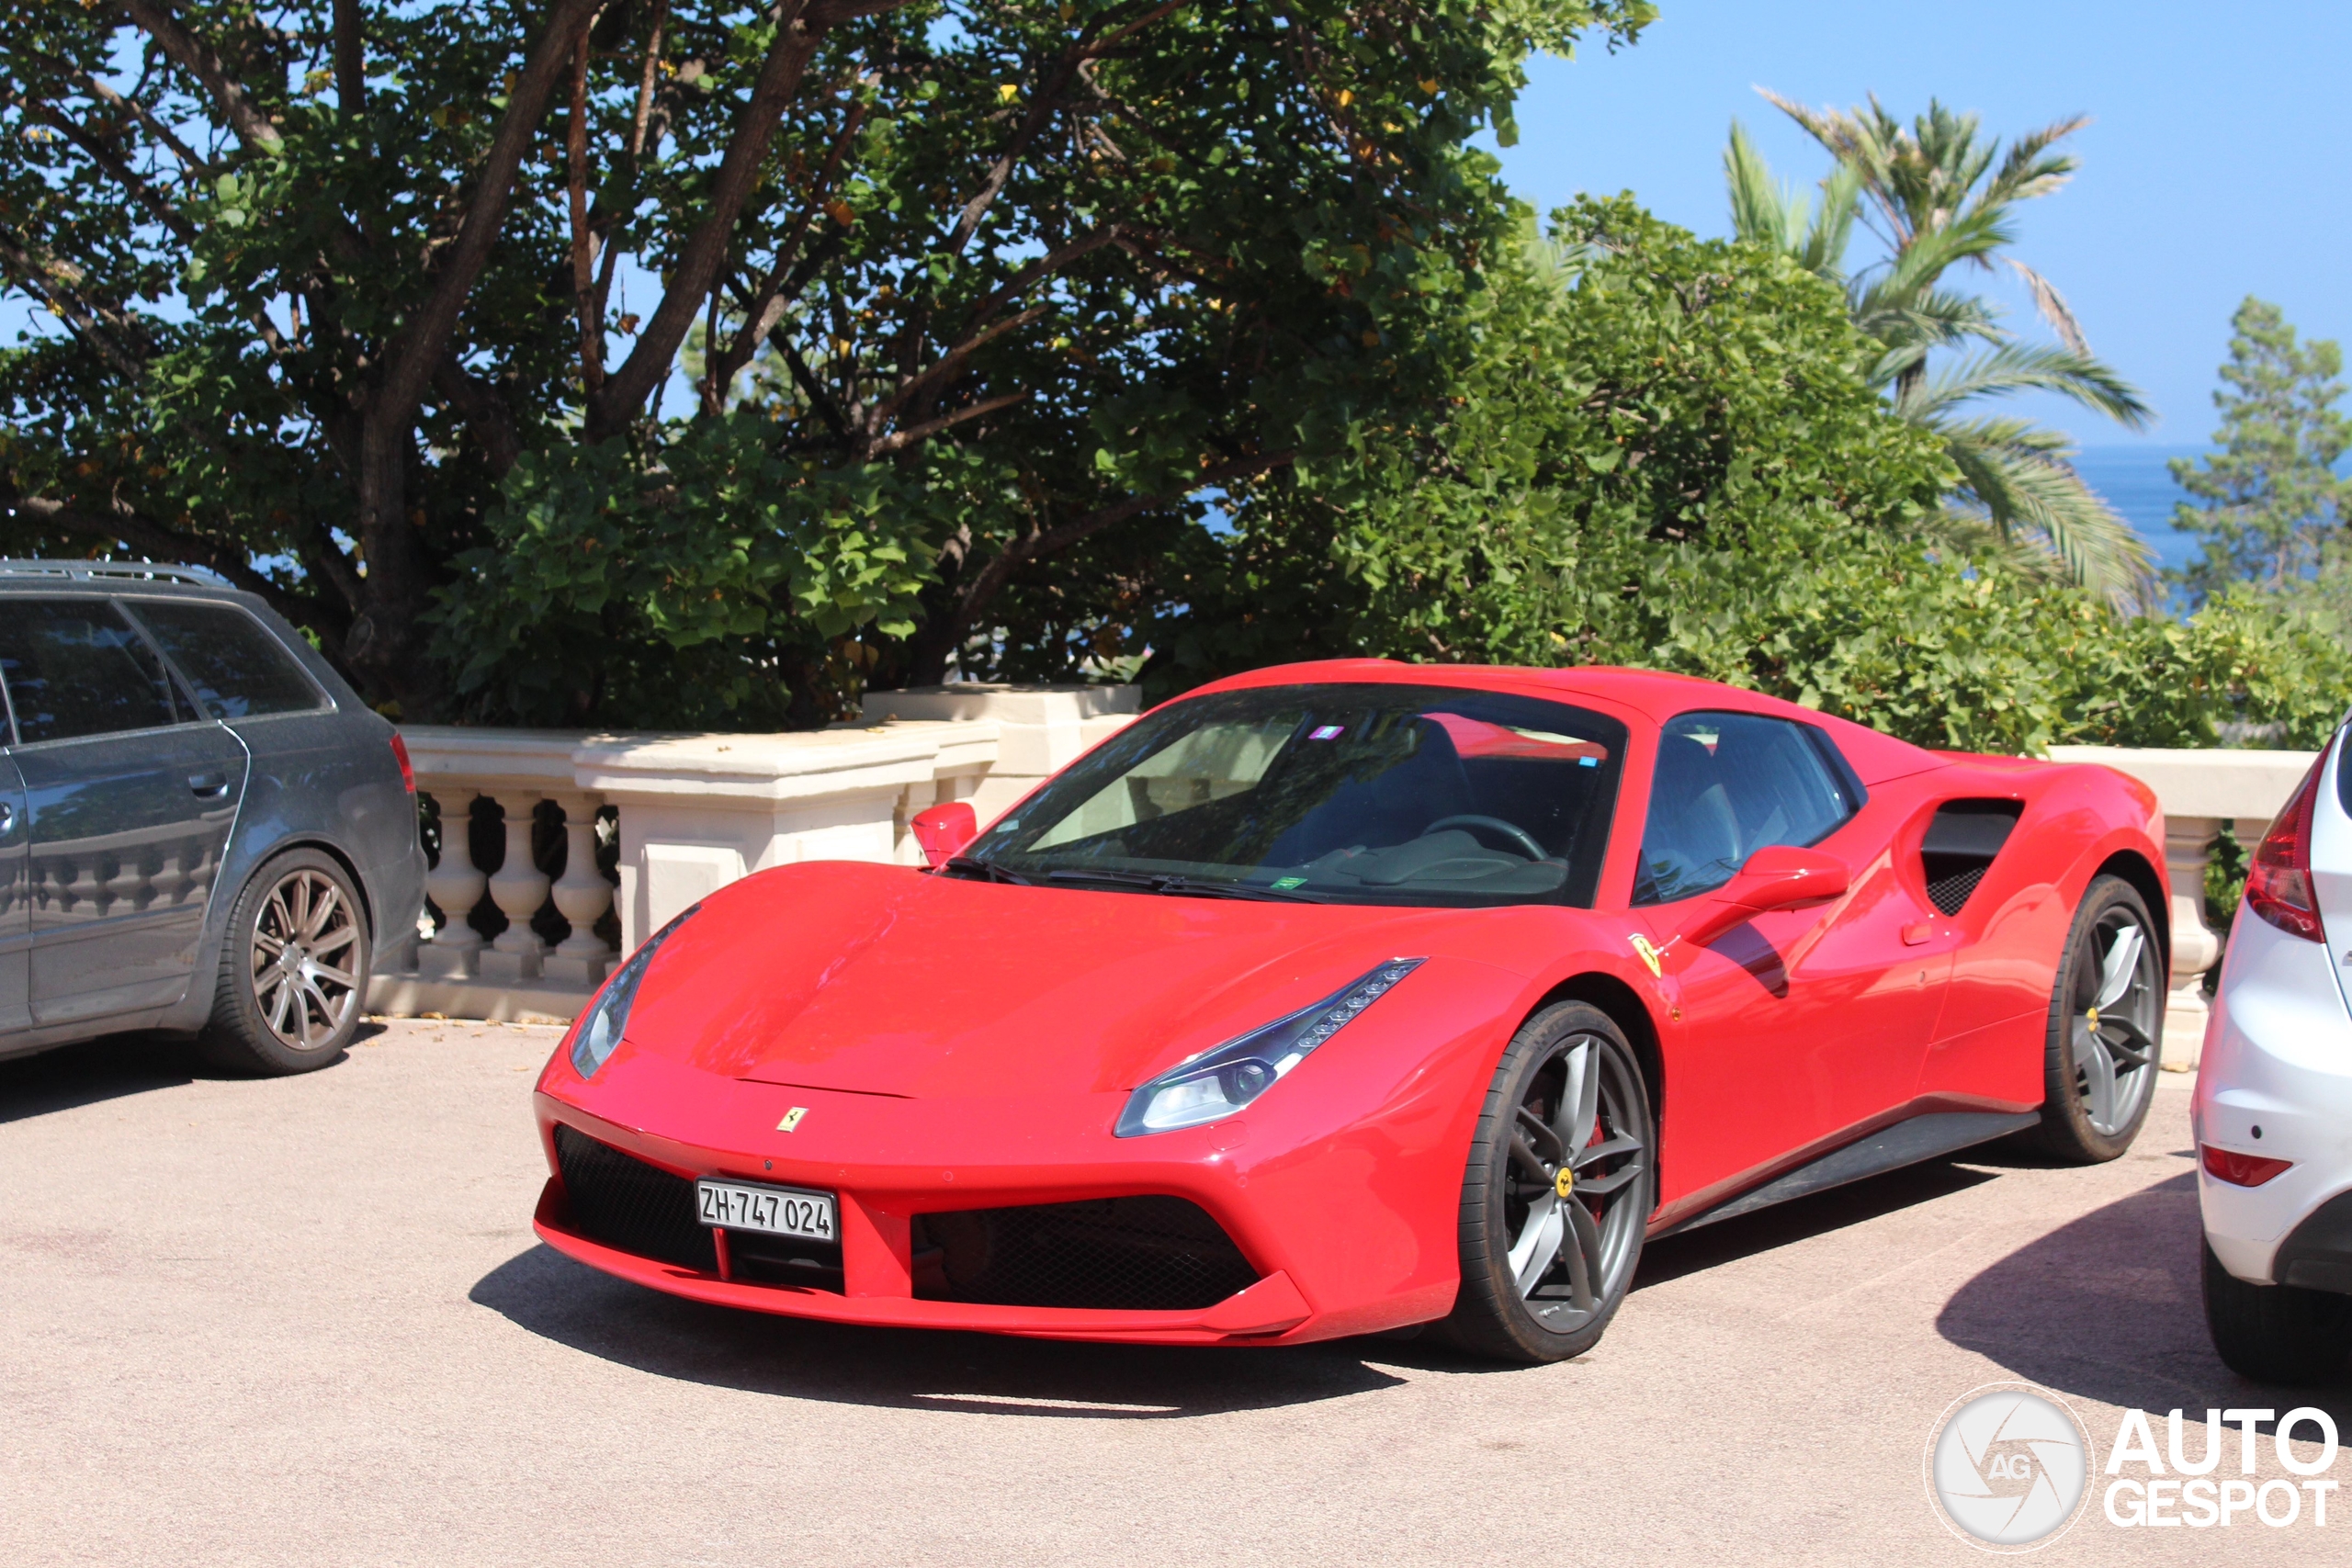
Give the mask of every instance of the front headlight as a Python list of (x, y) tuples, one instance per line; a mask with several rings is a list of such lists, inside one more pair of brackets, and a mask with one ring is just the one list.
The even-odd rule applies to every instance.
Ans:
[(1216, 1121), (1246, 1106), (1426, 960), (1417, 957), (1392, 959), (1320, 1001), (1190, 1058), (1134, 1090), (1114, 1128), (1115, 1136), (1125, 1137), (1170, 1131)]
[(593, 1077), (620, 1043), (635, 994), (659, 946), (700, 908), (698, 902), (673, 919), (642, 944), (622, 965), (597, 997), (587, 1016), (581, 1021), (571, 1049), (571, 1063), (582, 1078)]

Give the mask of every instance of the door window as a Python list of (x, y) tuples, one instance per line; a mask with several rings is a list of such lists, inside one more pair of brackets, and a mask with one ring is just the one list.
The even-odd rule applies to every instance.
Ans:
[(153, 649), (115, 606), (99, 600), (10, 600), (0, 622), (0, 678), (6, 682), (21, 745), (167, 726), (193, 719)]
[(288, 712), (313, 711), (322, 706), (321, 693), (274, 636), (245, 612), (229, 605), (143, 599), (132, 610), (179, 671), (191, 682), (199, 704), (212, 718), (232, 720)]
[(1756, 851), (1770, 845), (1812, 845), (1844, 823), (1860, 806), (1860, 794), (1825, 737), (1807, 726), (1767, 716), (1733, 713), (1693, 713), (1676, 717), (1662, 731), (1634, 896), (1635, 903), (1668, 902), (1705, 892), (1725, 884)]

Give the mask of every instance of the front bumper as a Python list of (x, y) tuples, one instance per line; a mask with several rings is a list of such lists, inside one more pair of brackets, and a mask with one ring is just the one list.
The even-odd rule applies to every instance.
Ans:
[[(560, 1049), (541, 1079), (536, 1105), (552, 1172), (535, 1214), (535, 1230), (552, 1247), (602, 1270), (674, 1295), (773, 1314), (883, 1325), (949, 1328), (1045, 1337), (1168, 1343), (1295, 1343), (1426, 1323), (1449, 1312), (1459, 1281), (1456, 1228), (1461, 1158), (1476, 1101), (1443, 1076), (1408, 1070), (1397, 1075), (1326, 1072), (1322, 1093), (1302, 1079), (1338, 1053), (1320, 1053), (1242, 1117), (1170, 1134), (1120, 1140), (1109, 1134), (1124, 1094), (1086, 1094), (1050, 1105), (933, 1100), (802, 1088), (716, 1076), (625, 1043), (591, 1083), (577, 1078)], [(1164, 1312), (932, 1299), (918, 1282), (917, 1217), (1139, 1197), (1185, 1199), (1212, 1218), (1247, 1261), (1257, 1281), (1210, 1304)], [(560, 1124), (679, 1179), (707, 1176), (834, 1192), (840, 1235), (839, 1290), (736, 1278), (722, 1249), (716, 1268), (692, 1267), (607, 1245), (573, 1215), (555, 1144)]]
[(2292, 1283), (2333, 1290), (2352, 1290), (2352, 1026), (2327, 948), (2282, 932), (2242, 908), (2231, 933), (2224, 970), (2204, 1044), (2192, 1113), (2199, 1145), (2293, 1162), (2290, 1168), (2257, 1187), (2239, 1187), (2199, 1170), (2200, 1207), (2208, 1241), (2225, 1269), (2255, 1284)]

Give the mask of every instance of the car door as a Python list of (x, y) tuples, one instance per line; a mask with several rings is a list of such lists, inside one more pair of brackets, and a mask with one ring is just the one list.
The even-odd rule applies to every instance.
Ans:
[[(1684, 1173), (1699, 1190), (1783, 1159), (1911, 1098), (1932, 1027), (1939, 976), (1919, 964), (1894, 970), (1903, 925), (1915, 914), (1894, 893), (1885, 853), (1873, 852), (1868, 824), (1856, 825), (1863, 794), (1826, 736), (1808, 726), (1767, 716), (1715, 712), (1682, 715), (1663, 728), (1634, 898), (1658, 935), (1695, 1060), (1677, 1077), (1677, 1112), (1710, 1131), (1678, 1158), (1698, 1164)], [(1848, 860), (1855, 879), (1849, 894), (1818, 906), (1763, 912), (1691, 952), (1679, 951), (1675, 935), (1757, 850), (1774, 844), (1817, 845)]]
[[(0, 754), (0, 1036), (31, 1025), (28, 998), (29, 900), (28, 895), (28, 854), (27, 809), (20, 775), (12, 759)], [(7, 737), (5, 728), (0, 728), (0, 739)]]
[(13, 600), (0, 633), (0, 662), (16, 719), (16, 742), (9, 754), (23, 781), (28, 839), (28, 998), (34, 1022), (47, 1025), (168, 1005), (185, 995), (245, 781), (246, 750), (231, 732), (198, 716), (151, 646), (117, 606), (102, 597)]

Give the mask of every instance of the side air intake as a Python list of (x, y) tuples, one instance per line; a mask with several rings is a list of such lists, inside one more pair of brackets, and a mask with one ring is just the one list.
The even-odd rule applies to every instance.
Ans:
[(1945, 916), (1958, 915), (2006, 842), (2021, 813), (2021, 803), (2009, 800), (1958, 800), (1939, 807), (1926, 834), (1921, 852), (1922, 867), (1931, 902)]

